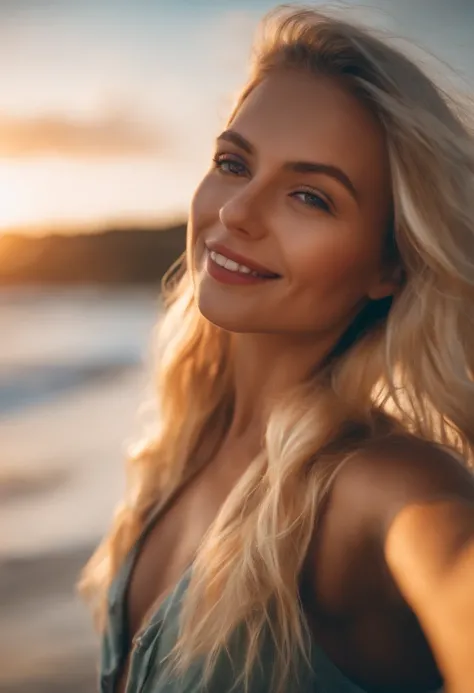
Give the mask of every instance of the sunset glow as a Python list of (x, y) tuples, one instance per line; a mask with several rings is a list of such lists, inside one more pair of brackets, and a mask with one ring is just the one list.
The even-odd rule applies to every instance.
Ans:
[(25, 183), (24, 179), (15, 181), (15, 177), (12, 175), (11, 166), (4, 164), (0, 164), (0, 229), (6, 229), (12, 226), (29, 222), (34, 223), (37, 218), (37, 213), (33, 206), (33, 216), (28, 219), (27, 215), (23, 215), (26, 206), (25, 202)]
[(81, 226), (126, 223), (147, 223), (184, 217), (190, 196), (201, 175), (200, 167), (183, 164), (179, 160), (172, 162), (135, 159), (120, 161), (108, 161), (94, 162), (57, 159), (5, 162), (0, 163), (0, 229), (31, 227), (32, 233), (39, 229), (64, 227), (65, 231)]

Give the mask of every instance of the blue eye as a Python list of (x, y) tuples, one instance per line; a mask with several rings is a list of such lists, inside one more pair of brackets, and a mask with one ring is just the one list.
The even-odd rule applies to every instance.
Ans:
[(224, 174), (239, 175), (245, 174), (247, 170), (245, 165), (241, 162), (235, 159), (222, 155), (216, 155), (213, 159), (216, 168)]
[(331, 212), (331, 208), (328, 202), (321, 196), (311, 192), (307, 191), (300, 191), (293, 194), (293, 196), (301, 200), (304, 204), (308, 206), (313, 207), (320, 209), (329, 213)]

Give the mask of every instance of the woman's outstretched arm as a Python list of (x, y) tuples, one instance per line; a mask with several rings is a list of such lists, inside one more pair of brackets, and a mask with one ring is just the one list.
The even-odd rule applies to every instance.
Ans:
[[(379, 584), (385, 586), (388, 603), (398, 604), (403, 600), (416, 615), (445, 683), (445, 693), (474, 693), (474, 474), (450, 452), (432, 444), (409, 437), (393, 437), (382, 441), (378, 441), (356, 454), (341, 468), (332, 493), (332, 503), (337, 527), (331, 536), (332, 544), (341, 537), (340, 543), (345, 547), (341, 561), (348, 565), (341, 571), (351, 577), (345, 595), (353, 583), (364, 583), (367, 579), (367, 560), (357, 560), (358, 546), (377, 547), (371, 555), (382, 559), (371, 562), (371, 580), (379, 573)], [(359, 580), (353, 571), (362, 572)], [(342, 541), (346, 534), (350, 542)]]
[(388, 566), (403, 595), (416, 614), (431, 646), (444, 678), (446, 693), (472, 693), (474, 689), (474, 502), (455, 496), (408, 504), (397, 514), (387, 534), (385, 546), (385, 554)]

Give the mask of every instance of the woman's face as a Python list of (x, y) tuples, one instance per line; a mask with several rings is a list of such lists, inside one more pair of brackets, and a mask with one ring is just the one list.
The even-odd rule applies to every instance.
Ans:
[[(238, 111), (228, 129), (217, 140), (214, 161), (194, 195), (190, 212), (188, 235), (188, 252), (198, 308), (207, 319), (229, 331), (305, 335), (340, 333), (368, 299), (376, 299), (391, 294), (395, 288), (381, 266), (385, 233), (390, 216), (391, 194), (388, 160), (382, 129), (368, 109), (337, 81), (325, 76), (318, 77), (298, 71), (282, 70), (272, 74), (253, 90)], [(266, 269), (266, 277), (249, 274), (254, 263)], [(226, 257), (234, 262), (223, 268)]]

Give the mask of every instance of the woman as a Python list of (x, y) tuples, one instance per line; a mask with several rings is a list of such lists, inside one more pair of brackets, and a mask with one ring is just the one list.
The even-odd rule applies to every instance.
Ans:
[(217, 144), (213, 161), (191, 204), (185, 271), (169, 275), (168, 309), (161, 328), (157, 378), (161, 429), (130, 459), (130, 490), (109, 534), (85, 570), (83, 590), (94, 597), (103, 622), (102, 692), (168, 693), (288, 691), (330, 693), (434, 691), (444, 685), (448, 693), (474, 692), (474, 481), (470, 466), (474, 445), (473, 332), (474, 236), (474, 157), (472, 137), (454, 106), (412, 62), (367, 30), (311, 9), (278, 8), (267, 18), (248, 82)]

